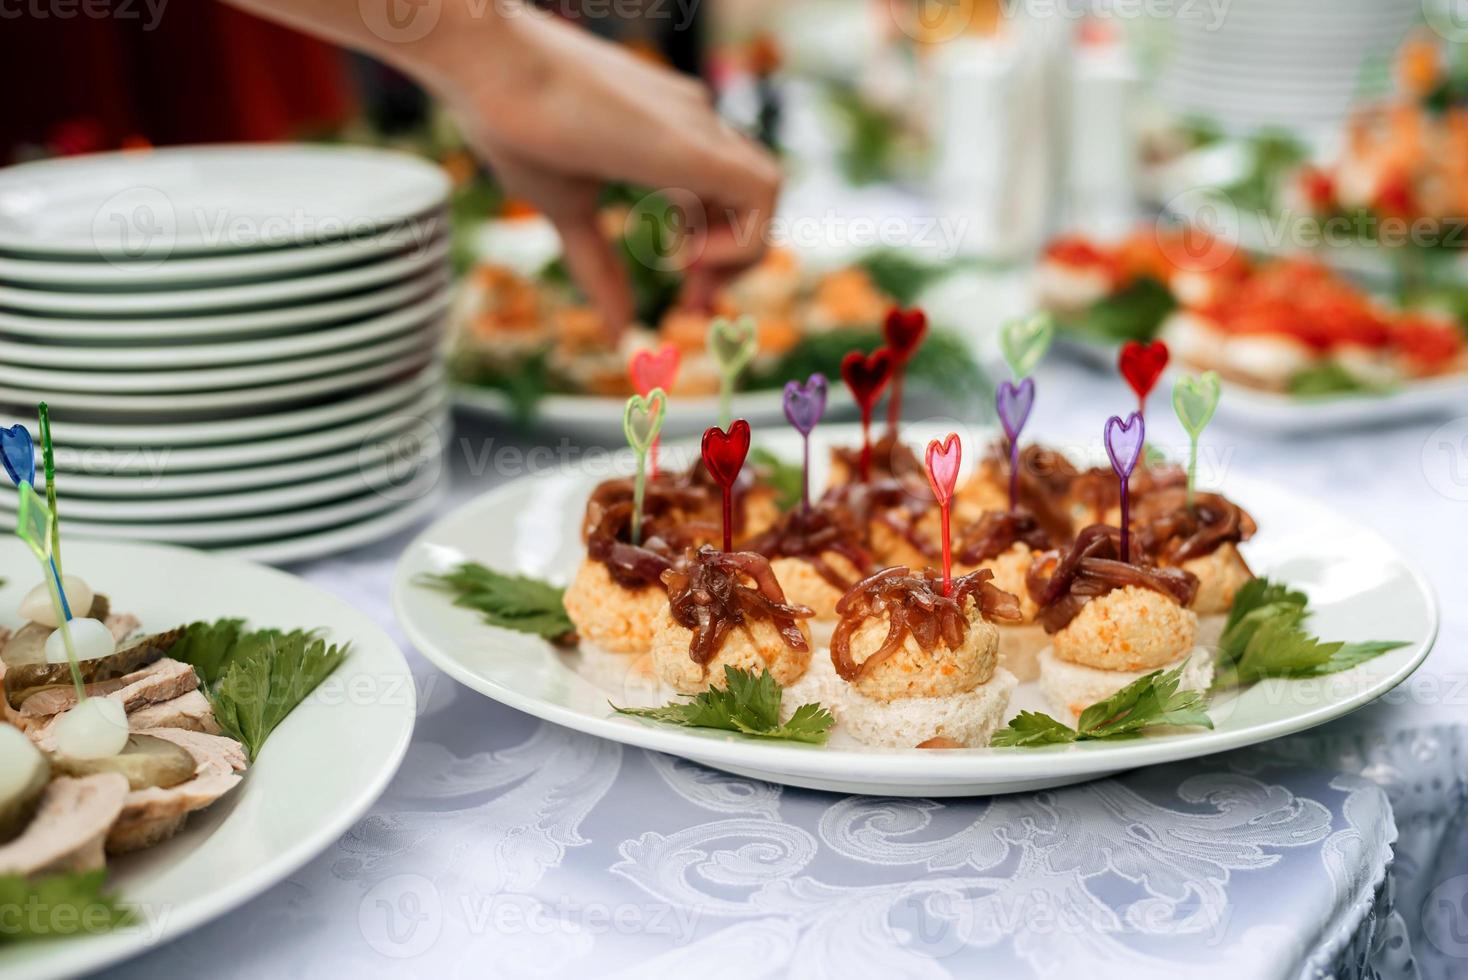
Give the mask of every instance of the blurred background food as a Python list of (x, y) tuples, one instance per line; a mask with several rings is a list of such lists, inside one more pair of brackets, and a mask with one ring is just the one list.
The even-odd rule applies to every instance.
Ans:
[[(26, 15), (6, 21), (0, 83), (25, 94), (0, 115), (0, 161), (31, 166), (0, 172), (0, 414), (21, 419), (44, 391), (82, 446), (184, 444), (173, 500), (243, 474), (260, 433), (216, 424), (239, 413), (327, 420), (292, 425), (300, 455), (329, 444), (337, 463), (315, 460), (319, 535), (364, 518), (327, 488), (351, 466), (343, 437), (417, 405), (436, 421), (449, 404), (521, 425), (566, 429), (583, 438), (616, 438), (611, 403), (631, 391), (626, 366), (634, 351), (672, 343), (682, 354), (672, 416), (703, 424), (719, 380), (705, 346), (712, 317), (753, 317), (759, 353), (740, 381), (739, 413), (778, 422), (778, 387), (818, 369), (834, 376), (845, 351), (877, 347), (887, 309), (920, 304), (934, 327), (912, 370), (914, 397), (966, 418), (986, 418), (1001, 323), (1042, 308), (1057, 318), (1066, 351), (1109, 368), (1122, 341), (1165, 339), (1178, 369), (1216, 369), (1234, 385), (1219, 414), (1298, 432), (1371, 420), (1416, 419), (1463, 404), (1468, 310), (1468, 67), (1450, 0), (1222, 0), (1141, 5), (1114, 0), (749, 0), (614, 4), (556, 0), (543, 9), (707, 84), (723, 117), (778, 153), (786, 179), (764, 259), (703, 304), (692, 306), (681, 288), (704, 226), (678, 188), (607, 186), (601, 215), (632, 282), (635, 318), (614, 344), (561, 259), (554, 229), (471, 152), (444, 108), (389, 67), (210, 1), (101, 19)], [(49, 188), (43, 211), (66, 198), (46, 163), (113, 150), (90, 178), (90, 190), (135, 184), (138, 162), (184, 144), (236, 142), (391, 150), (438, 164), (444, 189), (394, 221), (442, 219), (430, 233), (379, 251), (333, 252), (331, 238), (260, 243), (253, 273), (181, 247), (155, 262), (68, 252), (60, 231), (76, 214), (41, 221), (33, 188)], [(97, 520), (152, 534), (151, 516), (98, 474), (78, 471)], [(373, 189), (344, 178), (316, 204), (349, 211), (372, 204)], [(189, 533), (192, 541), (237, 548), (256, 543), (249, 524)], [(259, 512), (214, 504), (199, 517), (246, 522)], [(315, 382), (342, 371), (355, 380), (336, 391)], [(306, 247), (321, 250), (301, 265), (277, 259)], [(301, 207), (282, 185), (276, 207)], [(421, 445), (403, 477), (422, 471)]]

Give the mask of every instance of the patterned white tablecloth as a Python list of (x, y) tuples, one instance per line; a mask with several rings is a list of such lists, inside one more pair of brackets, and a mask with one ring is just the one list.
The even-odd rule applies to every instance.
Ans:
[[(1319, 976), (1448, 977), (1468, 974), (1468, 828), (1464, 827), (1468, 628), (1460, 558), (1468, 535), (1468, 418), (1435, 433), (1438, 422), (1295, 442), (1265, 440), (1216, 423), (1209, 442), (1233, 470), (1287, 483), (1378, 528), (1425, 568), (1445, 600), (1442, 638), (1424, 668), (1399, 691), (1338, 724), (1251, 750), (1130, 773), (1114, 779), (1028, 795), (942, 802), (845, 797), (764, 784), (576, 734), (495, 704), (439, 675), (411, 650), (422, 711), (405, 767), (373, 811), (327, 853), (240, 911), (121, 968), (123, 976), (487, 976), (692, 975), (702, 978), (906, 976), (1273, 977)], [(1059, 363), (1043, 370), (1033, 431), (1050, 438), (1090, 438), (1090, 423), (1127, 403), (1121, 384)], [(375, 616), (408, 649), (389, 612), (389, 576), (406, 537), (296, 570)], [(450, 503), (459, 503), (503, 478), (481, 471), (486, 449), (520, 439), (462, 419), (449, 449)]]

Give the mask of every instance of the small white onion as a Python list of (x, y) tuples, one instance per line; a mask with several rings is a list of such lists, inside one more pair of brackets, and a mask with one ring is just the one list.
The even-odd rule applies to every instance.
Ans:
[[(80, 618), (69, 621), (69, 629), (78, 661), (84, 662), (109, 656), (116, 651), (116, 643), (111, 632), (101, 621), (88, 618)], [(61, 629), (56, 629), (47, 637), (44, 647), (47, 662), (54, 664), (68, 663), (66, 647)]]
[(61, 755), (78, 759), (99, 759), (117, 755), (125, 748), (129, 735), (125, 709), (120, 701), (104, 697), (90, 697), (66, 712), (55, 724), (54, 733), (57, 750)]
[(38, 748), (18, 728), (0, 722), (0, 804), (12, 800), (29, 785), (38, 768), (44, 764), (44, 760)]
[[(43, 582), (32, 589), (21, 602), (19, 612), (23, 619), (53, 628), (59, 627), (59, 623), (51, 598), (49, 585)], [(64, 573), (62, 577), (62, 586), (73, 617), (85, 616), (91, 609), (94, 593), (87, 583), (79, 577)]]

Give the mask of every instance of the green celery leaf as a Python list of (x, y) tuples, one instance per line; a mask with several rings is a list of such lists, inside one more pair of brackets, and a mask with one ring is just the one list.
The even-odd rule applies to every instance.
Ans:
[(454, 605), (478, 611), (484, 620), (491, 625), (540, 636), (553, 642), (565, 642), (574, 638), (575, 628), (563, 605), (564, 590), (530, 577), (500, 573), (477, 563), (462, 563), (447, 574), (421, 576), (417, 584), (453, 595)]
[(617, 713), (675, 725), (723, 730), (761, 738), (825, 744), (835, 720), (824, 707), (815, 703), (801, 705), (787, 722), (780, 724), (779, 717), (783, 694), (781, 687), (766, 668), (758, 675), (742, 669), (725, 666), (725, 689), (711, 688), (684, 702), (673, 702), (660, 707), (637, 709), (612, 706)]
[(87, 872), (46, 875), (29, 879), (18, 875), (0, 875), (0, 908), (8, 913), (0, 917), (0, 947), (31, 941), (98, 934), (135, 923), (137, 919), (135, 910), (120, 903), (113, 894), (105, 890), (106, 873), (105, 868)]
[(208, 693), (215, 716), (224, 732), (242, 743), (253, 762), (271, 732), (347, 657), (349, 646), (331, 645), (302, 631), (288, 633), (267, 630), (245, 636), (219, 681)]

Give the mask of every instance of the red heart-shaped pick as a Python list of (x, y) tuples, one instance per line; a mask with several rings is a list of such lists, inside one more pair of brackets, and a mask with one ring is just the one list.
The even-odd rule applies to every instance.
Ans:
[(732, 487), (742, 468), (750, 447), (750, 425), (745, 419), (735, 419), (726, 432), (715, 426), (708, 428), (702, 439), (702, 457), (707, 470), (724, 489)]
[(924, 311), (919, 308), (904, 310), (894, 307), (886, 316), (884, 323), (884, 336), (887, 344), (898, 362), (905, 363), (914, 355), (925, 337), (927, 329), (927, 321)]
[(680, 362), (680, 350), (671, 343), (665, 343), (655, 351), (648, 349), (640, 349), (633, 354), (629, 362), (629, 376), (638, 395), (645, 397), (655, 388), (662, 388), (665, 392), (672, 390)]
[(961, 443), (956, 433), (949, 433), (943, 441), (935, 439), (929, 442), (926, 452), (926, 460), (929, 482), (940, 505), (947, 505), (951, 500), (955, 489), (961, 463)]
[(1169, 360), (1170, 355), (1166, 344), (1159, 340), (1146, 344), (1133, 340), (1125, 343), (1121, 349), (1119, 359), (1119, 368), (1124, 378), (1140, 400), (1145, 400), (1155, 386)]
[(892, 377), (895, 365), (893, 354), (889, 348), (883, 347), (866, 356), (858, 351), (847, 352), (841, 363), (841, 374), (864, 416), (868, 416)]

